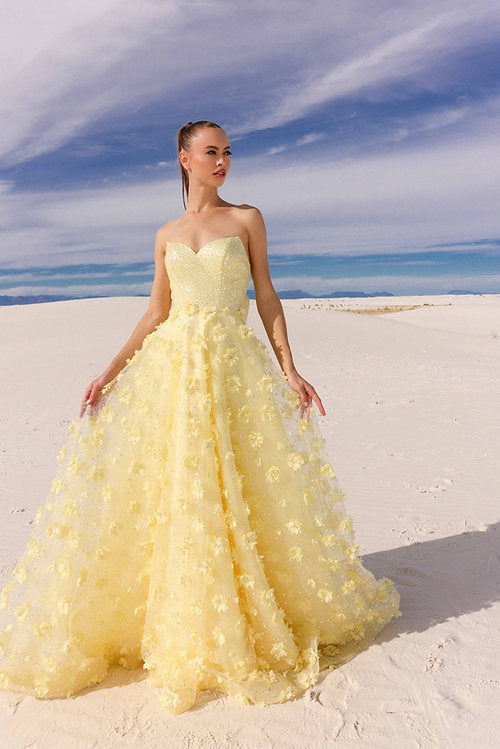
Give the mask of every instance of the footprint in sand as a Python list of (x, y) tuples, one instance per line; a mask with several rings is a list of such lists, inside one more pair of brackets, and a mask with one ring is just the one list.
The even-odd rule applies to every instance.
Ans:
[[(443, 670), (444, 666), (444, 661), (435, 654), (431, 653), (427, 655), (426, 661), (426, 665), (424, 670), (427, 672), (439, 672)], [(433, 645), (433, 647), (439, 649), (443, 649), (447, 645), (453, 644), (456, 640), (453, 638), (447, 638)]]
[(444, 666), (444, 662), (439, 658), (431, 654), (431, 655), (427, 656), (427, 662), (424, 671), (427, 672), (439, 672), (443, 670)]
[(404, 487), (412, 489), (419, 493), (425, 493), (438, 494), (446, 491), (449, 486), (453, 484), (453, 480), (447, 477), (438, 477), (437, 480), (439, 482), (430, 487), (415, 486), (408, 482), (404, 482)]

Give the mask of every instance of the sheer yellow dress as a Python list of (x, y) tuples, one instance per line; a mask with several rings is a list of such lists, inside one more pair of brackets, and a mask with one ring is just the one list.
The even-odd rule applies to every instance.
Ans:
[(263, 705), (284, 701), (313, 685), (322, 667), (335, 667), (366, 647), (392, 618), (401, 616), (399, 594), (390, 578), (377, 579), (360, 561), (351, 518), (344, 509), (345, 495), (337, 483), (313, 407), (308, 419), (300, 418), (300, 400), (266, 347), (247, 323), (250, 266), (242, 239), (233, 235), (210, 242), (197, 252), (183, 243), (167, 242), (165, 260), (173, 294), (170, 314), (143, 342), (118, 375), (105, 387), (97, 406), (81, 419), (72, 420), (58, 456), (59, 465), (44, 504), (39, 506), (28, 543), (0, 595), (0, 688), (44, 698), (69, 697), (103, 680), (112, 664), (148, 670), (148, 679), (165, 709), (174, 715), (190, 708), (203, 688), (231, 695), (242, 702)]

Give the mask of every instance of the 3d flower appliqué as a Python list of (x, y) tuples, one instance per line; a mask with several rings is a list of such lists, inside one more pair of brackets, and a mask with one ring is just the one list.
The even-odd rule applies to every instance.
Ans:
[(248, 436), (248, 441), (252, 449), (256, 450), (263, 446), (264, 438), (262, 432), (251, 432)]
[(286, 656), (288, 652), (284, 645), (285, 644), (281, 641), (272, 646), (270, 653), (278, 660)]
[(100, 420), (106, 423), (110, 423), (114, 421), (116, 413), (110, 405), (103, 405), (99, 413)]
[(50, 488), (50, 492), (56, 495), (60, 493), (60, 492), (64, 487), (64, 483), (60, 477), (57, 477), (52, 480)]
[(325, 588), (320, 588), (317, 592), (317, 596), (322, 600), (326, 602), (330, 602), (333, 598), (333, 592)]
[(217, 611), (219, 613), (223, 612), (228, 610), (227, 599), (223, 594), (216, 594), (211, 600), (213, 606)]
[(144, 474), (144, 465), (140, 461), (133, 459), (128, 468), (128, 473), (131, 475), (140, 476)]
[(249, 325), (245, 324), (240, 324), (238, 327), (238, 332), (241, 338), (249, 338), (253, 337), (254, 334), (252, 329)]
[(229, 391), (234, 392), (241, 388), (241, 381), (239, 377), (235, 375), (230, 375), (225, 377), (225, 384)]
[(267, 404), (265, 404), (265, 405), (261, 407), (260, 412), (261, 420), (269, 422), (272, 421), (275, 414), (275, 409)]
[(223, 341), (227, 337), (227, 333), (222, 324), (216, 323), (212, 329), (212, 337), (215, 342), (219, 343)]
[(289, 547), (288, 552), (288, 559), (291, 560), (301, 561), (303, 557), (303, 549), (299, 546), (292, 546), (294, 547)]
[(321, 466), (320, 471), (321, 475), (325, 477), (335, 477), (335, 472), (333, 466), (329, 463), (325, 463)]
[(84, 463), (81, 459), (78, 453), (72, 452), (69, 458), (67, 465), (67, 472), (70, 474), (76, 474), (82, 470)]
[(105, 470), (103, 465), (94, 465), (91, 470), (90, 475), (91, 479), (95, 481), (101, 480), (104, 478)]
[(303, 456), (297, 453), (290, 453), (287, 458), (287, 462), (289, 466), (294, 472), (303, 466), (305, 462), (305, 460)]
[(22, 604), (15, 609), (15, 616), (20, 620), (22, 620), (26, 618), (30, 611), (30, 608), (28, 604)]
[(263, 391), (273, 391), (273, 378), (269, 375), (266, 374), (260, 378), (257, 382), (257, 388)]
[(198, 468), (199, 467), (199, 463), (200, 461), (198, 455), (197, 455), (193, 453), (185, 456), (184, 460), (184, 464), (189, 468), (194, 470)]
[(239, 579), (243, 587), (251, 590), (255, 589), (255, 577), (247, 573), (243, 573), (239, 575)]
[(281, 471), (279, 467), (273, 464), (266, 472), (266, 480), (270, 483), (276, 483), (280, 480), (281, 476)]
[(302, 524), (299, 520), (295, 519), (288, 522), (285, 525), (291, 533), (296, 534), (296, 535), (301, 533), (302, 531)]
[(235, 346), (226, 348), (223, 354), (223, 359), (226, 365), (233, 367), (239, 360), (239, 356), (237, 348)]
[(244, 545), (247, 549), (252, 549), (256, 546), (257, 542), (257, 537), (255, 531), (250, 531), (242, 536), (242, 541)]

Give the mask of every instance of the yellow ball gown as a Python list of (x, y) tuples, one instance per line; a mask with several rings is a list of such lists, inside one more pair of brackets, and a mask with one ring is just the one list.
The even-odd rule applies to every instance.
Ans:
[(213, 240), (196, 252), (184, 243), (167, 242), (165, 258), (173, 302), (169, 316), (153, 330), (115, 378), (106, 385), (96, 406), (81, 419), (73, 419), (57, 458), (60, 464), (44, 504), (38, 508), (29, 541), (0, 595), (0, 688), (46, 698), (68, 697), (103, 680), (112, 664), (145, 669), (160, 702), (173, 715), (191, 708), (204, 688), (231, 695), (241, 702), (263, 705), (285, 701), (315, 683), (320, 669), (337, 666), (368, 645), (392, 618), (400, 616), (398, 591), (389, 578), (376, 579), (359, 559), (352, 521), (344, 509), (345, 494), (337, 484), (313, 408), (308, 419), (300, 417), (300, 400), (267, 348), (247, 323), (250, 267), (245, 247), (238, 235)]

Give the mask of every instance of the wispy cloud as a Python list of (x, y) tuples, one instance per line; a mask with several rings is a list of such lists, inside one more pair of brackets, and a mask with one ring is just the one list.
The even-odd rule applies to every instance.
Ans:
[(272, 155), (283, 152), (285, 149), (286, 151), (287, 146), (283, 145), (269, 148), (267, 151), (268, 155)]
[[(500, 157), (500, 136), (490, 136), (448, 144), (373, 156), (308, 164), (307, 170), (294, 165), (270, 165), (265, 156), (243, 159), (235, 164), (221, 193), (227, 199), (236, 203), (246, 202), (260, 206), (267, 222), (270, 248), (272, 252), (292, 254), (306, 250), (336, 254), (352, 251), (359, 255), (375, 252), (386, 253), (392, 249), (413, 251), (433, 243), (449, 243), (452, 252), (459, 237), (466, 241), (499, 236), (497, 188)], [(52, 192), (4, 193), (0, 198), (0, 213), (4, 226), (2, 243), (4, 260), (15, 265), (32, 262), (41, 255), (50, 266), (65, 260), (85, 257), (88, 262), (101, 258), (109, 262), (121, 258), (128, 261), (151, 259), (155, 230), (170, 217), (178, 215), (181, 202), (179, 176), (131, 184)]]
[(116, 262), (151, 261), (156, 228), (182, 211), (174, 138), (180, 123), (204, 117), (224, 124), (235, 147), (232, 171), (220, 194), (232, 202), (258, 205), (267, 221), (270, 251), (289, 258), (305, 252), (337, 256), (411, 252), (444, 243), (452, 254), (463, 242), (472, 244), (500, 235), (497, 203), (500, 155), (500, 99), (497, 76), (498, 52), (494, 48), (500, 29), (497, 0), (472, 5), (464, 0), (412, 1), (317, 0), (306, 14), (301, 0), (262, 0), (236, 4), (227, 0), (123, 3), (118, 0), (92, 0), (76, 5), (59, 0), (39, 4), (31, 0), (6, 0), (0, 7), (0, 164), (0, 249), (5, 266), (22, 268), (25, 263), (56, 267), (64, 262)]
[(326, 133), (308, 133), (303, 136), (297, 139), (295, 145), (301, 147), (299, 146), (307, 145), (322, 139), (326, 137)]
[[(405, 6), (406, 23), (401, 24), (401, 15), (396, 13), (382, 17), (382, 23), (378, 23), (379, 36), (369, 35), (368, 49), (350, 49), (348, 59), (335, 60), (331, 64), (326, 57), (322, 68), (318, 63), (311, 69), (302, 70), (299, 78), (269, 108), (268, 113), (257, 115), (247, 120), (242, 130), (253, 130), (274, 128), (305, 116), (309, 112), (328, 102), (361, 94), (371, 99), (382, 96), (383, 90), (404, 79), (409, 79), (413, 85), (428, 90), (436, 86), (425, 77), (436, 63), (436, 58), (441, 57), (440, 62), (464, 44), (466, 38), (470, 42), (479, 37), (493, 39), (500, 25), (498, 10), (494, 3), (485, 3), (477, 13), (471, 14), (469, 6), (459, 2), (452, 3), (440, 3), (438, 13), (428, 13), (422, 6)], [(424, 18), (418, 20), (420, 13)]]
[[(473, 8), (463, 0), (443, 0), (438, 7), (432, 2), (396, 6), (387, 0), (373, 5), (358, 0), (348, 3), (318, 0), (312, 13), (304, 15), (302, 2), (279, 0), (271, 5), (261, 0), (236, 6), (223, 0), (209, 3), (174, 0), (167, 3), (145, 0), (138, 5), (117, 0), (92, 0), (76, 8), (73, 4), (7, 0), (0, 8), (0, 25), (3, 29), (0, 82), (3, 122), (0, 151), (6, 165), (15, 164), (55, 150), (94, 125), (112, 117), (131, 118), (143, 108), (155, 104), (158, 112), (170, 111), (176, 119), (189, 110), (220, 111), (235, 134), (276, 127), (292, 121), (330, 101), (352, 95), (378, 96), (397, 80), (408, 79), (434, 91), (443, 73), (436, 77), (436, 63), (446, 68), (447, 57), (461, 47), (495, 38), (500, 25), (497, 2), (486, 1)], [(221, 112), (221, 95), (214, 96), (214, 86), (221, 88), (224, 96), (237, 92), (238, 98), (226, 99)], [(237, 59), (239, 84), (235, 85), (230, 62)], [(258, 44), (247, 45), (247, 38), (258, 39)], [(254, 114), (249, 119), (244, 112), (251, 109)], [(196, 96), (197, 105), (187, 103)]]

